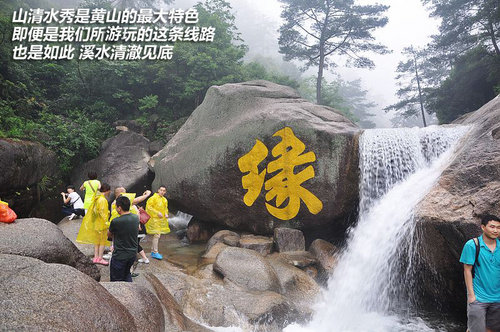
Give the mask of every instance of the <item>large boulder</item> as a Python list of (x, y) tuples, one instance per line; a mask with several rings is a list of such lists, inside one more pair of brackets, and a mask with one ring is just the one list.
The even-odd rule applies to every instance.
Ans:
[[(500, 97), (497, 97), (476, 111), (466, 115), (453, 123), (471, 126), (471, 130), (463, 140), (451, 163), (443, 172), (438, 182), (425, 197), (416, 210), (416, 215), (419, 229), (422, 261), (419, 267), (420, 284), (424, 295), (423, 299), (437, 299), (441, 306), (449, 308), (459, 315), (463, 315), (465, 308), (465, 289), (462, 268), (458, 261), (464, 244), (469, 239), (480, 234), (479, 220), (482, 215), (487, 214), (500, 215), (500, 136), (495, 134), (500, 130)], [(435, 306), (435, 302), (428, 305)], [(440, 286), (436, 287), (437, 282)]]
[(92, 160), (78, 167), (73, 173), (71, 180), (76, 187), (80, 187), (84, 181), (88, 179), (87, 174), (90, 170), (97, 172), (99, 181), (109, 183), (112, 189), (119, 186), (125, 187), (128, 192), (135, 192), (141, 194), (144, 190), (149, 189), (152, 181), (153, 174), (149, 171), (148, 162), (150, 158), (149, 149), (150, 141), (143, 136), (132, 131), (122, 131), (117, 135), (108, 139), (103, 142), (98, 158)]
[(215, 271), (234, 283), (249, 290), (264, 291), (270, 290), (276, 292), (280, 291), (279, 281), (275, 272), (272, 267), (264, 257), (255, 251), (248, 249), (232, 247), (227, 247), (218, 254), (213, 267)]
[(277, 252), (294, 251), (305, 251), (305, 240), (303, 234), (300, 230), (292, 229), (283, 227), (279, 227), (274, 229), (274, 242)]
[(162, 307), (160, 302), (156, 296), (149, 290), (146, 287), (127, 282), (105, 282), (100, 284), (121, 303), (127, 308), (128, 312), (132, 314), (138, 332), (161, 332), (165, 331), (165, 321)]
[(27, 217), (31, 212), (33, 208), (40, 198), (42, 187), (54, 184), (54, 178), (58, 177), (57, 164), (57, 159), (55, 153), (36, 142), (8, 139), (0, 139), (0, 199), (8, 202), (11, 208), (15, 210), (19, 217)]
[[(349, 120), (334, 109), (313, 104), (303, 99), (291, 88), (264, 81), (253, 81), (243, 83), (214, 86), (209, 89), (203, 102), (166, 146), (150, 160), (150, 166), (155, 172), (154, 188), (165, 183), (169, 201), (178, 208), (206, 221), (212, 221), (233, 229), (248, 231), (257, 234), (271, 235), (275, 227), (288, 224), (324, 237), (336, 233), (342, 233), (348, 226), (348, 216), (355, 214), (358, 198), (358, 137), (361, 130)], [(300, 179), (291, 174), (300, 174)]]
[(281, 331), (283, 327), (294, 321), (302, 321), (307, 317), (302, 310), (297, 309), (294, 303), (281, 294), (271, 291), (257, 291), (238, 286), (228, 279), (222, 280), (219, 275), (214, 272), (210, 265), (197, 274), (200, 278), (187, 275), (181, 272), (170, 271), (162, 274), (158, 273), (156, 275), (162, 284), (182, 307), (182, 311), (191, 318), (213, 327), (224, 326), (237, 326), (245, 330), (268, 331)]
[(71, 266), (95, 279), (99, 281), (101, 277), (99, 271), (89, 258), (84, 255), (63, 233), (56, 225), (47, 220), (35, 218), (28, 218), (26, 219), (18, 219), (13, 223), (10, 224), (0, 223), (0, 253), (26, 256), (36, 258), (47, 263), (57, 263)]
[(95, 280), (67, 265), (45, 263), (37, 259), (15, 255), (0, 254), (0, 314), (0, 326), (6, 331), (137, 331), (133, 318), (126, 308)]

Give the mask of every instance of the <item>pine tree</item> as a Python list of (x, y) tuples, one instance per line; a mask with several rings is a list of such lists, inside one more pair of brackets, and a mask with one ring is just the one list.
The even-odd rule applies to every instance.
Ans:
[(389, 52), (386, 47), (374, 41), (372, 33), (375, 29), (385, 26), (388, 19), (383, 15), (389, 7), (381, 5), (355, 5), (353, 0), (279, 0), (285, 5), (281, 15), (285, 22), (280, 28), (280, 36), (279, 40), (280, 52), (284, 54), (286, 60), (296, 59), (305, 61), (304, 70), (313, 66), (318, 68), (318, 73), (316, 81), (316, 100), (318, 104), (322, 104), (321, 98), (323, 74), (324, 69), (336, 65), (331, 59), (334, 54), (346, 56), (350, 64), (359, 67), (373, 67), (374, 63), (363, 54), (369, 51), (381, 54)]

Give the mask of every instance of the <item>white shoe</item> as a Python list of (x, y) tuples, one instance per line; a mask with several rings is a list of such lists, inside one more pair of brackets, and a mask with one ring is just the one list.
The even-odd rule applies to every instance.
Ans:
[(138, 260), (139, 263), (143, 263), (148, 264), (150, 263), (149, 259), (145, 258), (147, 259), (145, 259), (142, 258)]
[(73, 220), (76, 215), (74, 213), (70, 215), (69, 220)]
[(108, 254), (104, 254), (102, 258), (106, 260), (110, 260), (112, 256), (112, 253), (106, 253)]

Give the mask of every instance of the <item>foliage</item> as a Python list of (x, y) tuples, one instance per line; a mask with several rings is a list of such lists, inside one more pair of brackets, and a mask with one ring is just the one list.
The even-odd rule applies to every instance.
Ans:
[[(376, 126), (370, 119), (373, 115), (369, 110), (375, 107), (375, 103), (368, 101), (367, 96), (368, 91), (361, 88), (361, 80), (347, 81), (338, 78), (330, 83), (324, 80), (322, 85), (324, 100), (324, 105), (331, 107), (339, 111), (348, 118), (363, 128), (372, 128)], [(315, 77), (302, 80), (299, 91), (303, 98), (313, 101), (315, 97)]]
[(353, 0), (338, 1), (334, 0), (319, 1), (301, 0), (280, 0), (284, 5), (282, 16), (284, 22), (280, 29), (280, 35), (279, 40), (280, 52), (284, 54), (286, 60), (296, 59), (305, 61), (304, 69), (314, 66), (318, 68), (318, 73), (316, 85), (316, 100), (318, 104), (322, 104), (321, 86), (323, 79), (323, 69), (330, 67), (335, 67), (335, 63), (331, 61), (331, 55), (336, 54), (346, 56), (349, 63), (357, 67), (373, 67), (373, 62), (363, 54), (369, 51), (381, 54), (388, 52), (386, 47), (375, 42), (372, 33), (375, 29), (385, 26), (387, 19), (383, 14), (389, 7), (381, 5), (355, 5)]
[(431, 108), (435, 110), (440, 123), (448, 123), (454, 120), (463, 114), (476, 110), (493, 98), (494, 98), (500, 86), (500, 59), (493, 53), (483, 48), (479, 47), (470, 51), (464, 55), (455, 63), (449, 77), (437, 88), (430, 92), (428, 103)]
[(398, 87), (397, 96), (399, 98), (399, 102), (388, 106), (383, 110), (388, 111), (393, 110), (399, 112), (403, 118), (417, 117), (422, 116), (423, 125), (426, 126), (424, 107), (424, 103), (426, 99), (428, 89), (426, 89), (427, 83), (424, 79), (423, 73), (425, 70), (424, 66), (426, 61), (425, 54), (422, 50), (418, 50), (412, 47), (408, 47), (403, 50), (404, 60), (399, 63), (396, 71), (398, 74), (396, 77)]
[(430, 45), (424, 50), (426, 59), (422, 67), (422, 74), (427, 84), (424, 95), (426, 109), (436, 113), (437, 117), (441, 123), (451, 122), (462, 114), (475, 110), (495, 96), (500, 78), (499, 68), (500, 52), (498, 41), (500, 34), (500, 2), (496, 0), (451, 0), (447, 1), (433, 0), (421, 0), (431, 11), (432, 15), (441, 19), (439, 34), (435, 35)]
[(450, 0), (446, 1), (438, 0), (422, 0), (424, 4), (428, 5), (432, 11), (432, 15), (441, 18), (440, 33), (434, 37), (434, 43), (436, 47), (444, 51), (448, 54), (451, 61), (475, 47), (481, 46), (500, 57), (500, 50), (498, 46), (498, 39), (500, 36), (500, 2), (497, 0)]
[(99, 121), (91, 121), (80, 111), (74, 110), (64, 116), (42, 111), (38, 120), (27, 123), (25, 127), (25, 132), (30, 139), (42, 142), (50, 149), (57, 152), (58, 160), (60, 169), (66, 174), (70, 172), (74, 166), (79, 164), (87, 160), (94, 158), (98, 155), (101, 143), (106, 138), (110, 136), (111, 130), (109, 126)]
[[(177, 120), (183, 122), (201, 102), (209, 86), (252, 79), (266, 79), (282, 84), (298, 86), (297, 82), (276, 70), (272, 71), (257, 64), (244, 64), (243, 59), (247, 51), (235, 25), (231, 7), (226, 0), (210, 0), (196, 5), (199, 15), (199, 25), (215, 27), (216, 34), (213, 42), (183, 42), (174, 44), (174, 58), (169, 61), (82, 61), (75, 59), (68, 61), (12, 61), (11, 25), (10, 21), (12, 11), (22, 6), (41, 8), (50, 8), (49, 3), (35, 0), (13, 0), (0, 3), (0, 137), (7, 137), (37, 140), (54, 150), (59, 158), (59, 166), (66, 175), (78, 164), (95, 157), (103, 140), (114, 134), (112, 129), (118, 120), (132, 120), (141, 125), (146, 136), (152, 140), (169, 138), (177, 125)], [(79, 6), (88, 7), (114, 8), (111, 0), (87, 0)], [(140, 1), (123, 1), (119, 6), (140, 8), (146, 2)]]
[(275, 83), (292, 87), (296, 89), (299, 87), (299, 83), (297, 80), (293, 79), (286, 75), (280, 74), (282, 73), (267, 70), (264, 65), (258, 62), (251, 62), (243, 65), (243, 81), (256, 80), (267, 80)]

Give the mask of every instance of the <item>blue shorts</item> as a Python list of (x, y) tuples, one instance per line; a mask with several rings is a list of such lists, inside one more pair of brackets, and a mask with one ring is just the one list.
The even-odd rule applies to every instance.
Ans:
[(132, 278), (131, 275), (130, 270), (133, 265), (135, 261), (136, 257), (123, 261), (112, 258), (110, 262), (110, 281), (121, 281), (132, 282)]

